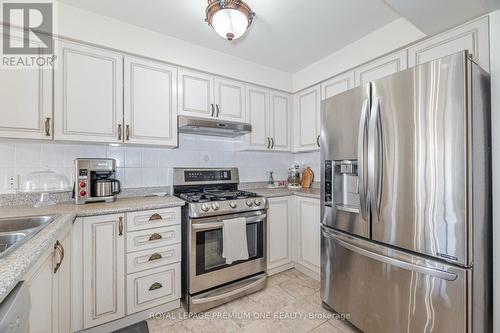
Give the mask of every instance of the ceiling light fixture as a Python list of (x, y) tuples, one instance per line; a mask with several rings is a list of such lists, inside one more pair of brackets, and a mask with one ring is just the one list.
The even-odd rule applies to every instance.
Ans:
[(208, 5), (206, 11), (206, 22), (222, 37), (230, 41), (241, 37), (245, 33), (252, 23), (255, 14), (247, 4), (240, 0), (208, 0)]

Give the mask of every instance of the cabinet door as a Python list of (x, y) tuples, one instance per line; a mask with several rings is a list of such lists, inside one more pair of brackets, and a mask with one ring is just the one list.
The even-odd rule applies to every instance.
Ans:
[(53, 321), (54, 333), (61, 333), (72, 332), (71, 317), (71, 241), (70, 228), (69, 228), (56, 243), (54, 246), (53, 262), (53, 267), (58, 269), (54, 272), (53, 279)]
[(247, 89), (247, 106), (248, 120), (252, 127), (252, 132), (248, 136), (248, 144), (250, 149), (261, 150), (266, 150), (270, 148), (269, 127), (269, 90), (259, 87), (249, 86)]
[(125, 283), (124, 247), (125, 243), (124, 230), (124, 215), (120, 214), (83, 218), (83, 271), (84, 329), (124, 317), (125, 313)]
[(146, 144), (168, 146), (177, 146), (177, 68), (161, 63), (138, 58), (126, 57), (124, 61), (124, 116), (125, 134), (124, 139), (126, 143)]
[(215, 97), (216, 111), (215, 116), (220, 119), (232, 121), (244, 122), (246, 121), (245, 102), (245, 85), (236, 81), (220, 79), (215, 79)]
[(321, 96), (320, 85), (315, 86), (302, 91), (295, 94), (294, 99), (294, 112), (295, 144), (295, 151), (306, 151), (319, 149), (320, 117), (320, 100)]
[(290, 214), (291, 202), (291, 197), (281, 197), (277, 198), (268, 198), (269, 204), (267, 223), (267, 261), (268, 269), (272, 269), (289, 263), (292, 261), (291, 248), (291, 218)]
[(298, 263), (312, 271), (319, 274), (320, 270), (320, 203), (318, 199), (314, 199), (301, 197), (296, 197), (297, 207), (297, 211), (296, 215), (298, 220), (298, 234), (299, 240)]
[(44, 256), (39, 265), (34, 270), (28, 274), (27, 280), (29, 284), (30, 301), (29, 330), (30, 333), (38, 333), (55, 332), (54, 328), (53, 313), (54, 304), (53, 301), (53, 264), (52, 251), (48, 251)]
[(407, 50), (402, 50), (389, 55), (375, 60), (367, 64), (363, 65), (359, 67), (355, 70), (356, 87), (381, 78), (398, 72), (407, 69)]
[(352, 72), (345, 73), (337, 76), (326, 81), (321, 84), (322, 100), (324, 100), (334, 96), (351, 89), (354, 88), (355, 79), (355, 75), (354, 71), (350, 71)]
[(410, 67), (427, 62), (449, 55), (465, 50), (470, 51), (477, 60), (482, 68), (489, 72), (489, 59), (490, 55), (489, 46), (489, 28), (488, 17), (483, 17), (476, 20), (431, 38), (427, 39), (422, 42), (408, 48), (408, 65)]
[[(0, 122), (0, 137), (12, 138), (51, 140), (53, 136), (52, 123), (52, 71), (49, 69), (2, 69), (0, 72), (0, 99), (2, 102)], [(13, 39), (23, 42), (22, 35), (20, 37), (12, 36)]]
[(122, 142), (123, 100), (123, 70), (122, 55), (108, 50), (98, 48), (60, 40), (58, 50), (58, 61), (55, 73), (55, 106), (54, 110), (55, 126), (55, 140), (87, 141), (92, 142)]
[(179, 106), (178, 115), (187, 115), (208, 118), (215, 115), (214, 94), (214, 82), (212, 76), (201, 73), (179, 69)]
[(270, 103), (269, 124), (270, 128), (269, 135), (271, 138), (271, 149), (279, 151), (290, 151), (291, 147), (290, 124), (291, 124), (290, 120), (289, 95), (271, 90), (270, 97)]

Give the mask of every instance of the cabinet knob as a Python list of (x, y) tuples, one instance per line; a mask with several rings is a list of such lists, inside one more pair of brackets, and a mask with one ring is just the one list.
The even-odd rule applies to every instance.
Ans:
[(152, 261), (161, 259), (162, 257), (163, 256), (159, 253), (154, 253), (149, 257), (148, 261)]
[(126, 140), (129, 141), (130, 139), (130, 127), (127, 123), (126, 128)]
[(320, 147), (320, 135), (318, 135), (317, 138), (316, 142), (318, 147)]
[(271, 147), (269, 148), (274, 149), (275, 141), (274, 143), (274, 138), (272, 137), (270, 138), (271, 142)]
[(211, 116), (213, 117), (215, 112), (214, 105), (212, 102), (211, 107)]
[(220, 117), (219, 116), (220, 109), (218, 104), (216, 104), (216, 117)]

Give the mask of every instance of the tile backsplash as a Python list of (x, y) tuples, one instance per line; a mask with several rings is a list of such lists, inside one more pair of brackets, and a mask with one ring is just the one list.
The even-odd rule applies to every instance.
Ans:
[(74, 175), (74, 159), (80, 157), (103, 157), (116, 158), (118, 165), (118, 172), (117, 176), (122, 182), (123, 188), (133, 188), (172, 185), (172, 167), (238, 167), (240, 171), (240, 182), (254, 182), (267, 180), (269, 170), (273, 170), (275, 179), (286, 179), (288, 166), (294, 161), (312, 166), (315, 173), (319, 176), (319, 153), (307, 153), (295, 154), (289, 153), (238, 151), (242, 146), (238, 140), (203, 136), (180, 134), (179, 139), (179, 149), (174, 149), (86, 144), (46, 143), (23, 141), (0, 141), (0, 193), (11, 193), (7, 186), (7, 176), (12, 175), (18, 175), (20, 187), (24, 178), (30, 172), (49, 169), (66, 175), (72, 183)]

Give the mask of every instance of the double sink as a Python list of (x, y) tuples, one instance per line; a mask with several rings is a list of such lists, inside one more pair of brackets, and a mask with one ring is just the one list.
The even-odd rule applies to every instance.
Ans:
[(5, 257), (32, 237), (57, 218), (57, 215), (32, 216), (25, 217), (5, 218), (0, 218), (0, 259)]

